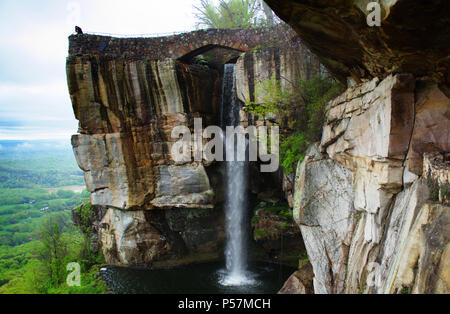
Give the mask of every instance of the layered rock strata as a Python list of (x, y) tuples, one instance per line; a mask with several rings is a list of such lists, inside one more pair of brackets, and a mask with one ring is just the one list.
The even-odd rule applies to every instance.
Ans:
[[(174, 164), (171, 155), (171, 147), (176, 140), (171, 137), (172, 128), (179, 125), (191, 126), (193, 117), (201, 116), (210, 123), (215, 123), (220, 97), (220, 79), (219, 72), (197, 66), (189, 66), (170, 59), (160, 61), (119, 59), (107, 60), (101, 57), (70, 57), (67, 63), (69, 87), (76, 117), (80, 120), (79, 134), (73, 136), (72, 143), (78, 164), (85, 173), (86, 186), (91, 193), (92, 205), (108, 207), (106, 214), (101, 220), (99, 232), (104, 254), (108, 263), (116, 264), (148, 264), (165, 256), (178, 256), (190, 252), (198, 252), (193, 247), (215, 247), (215, 251), (219, 252), (223, 239), (220, 209), (214, 211), (214, 195), (208, 176), (202, 163)], [(170, 228), (170, 220), (162, 210), (179, 208), (181, 216), (207, 216), (211, 225), (217, 225), (215, 231), (208, 225), (194, 227), (190, 225)], [(147, 210), (161, 210), (154, 221), (154, 213), (148, 215)], [(195, 245), (188, 242), (195, 232), (198, 240)]]
[[(316, 293), (448, 293), (449, 286), (448, 275), (447, 246), (450, 236), (450, 208), (444, 204), (442, 195), (436, 200), (430, 199), (430, 186), (428, 178), (437, 181), (440, 188), (448, 183), (448, 174), (450, 167), (446, 152), (450, 151), (450, 102), (434, 83), (418, 81), (410, 74), (389, 75), (385, 80), (375, 79), (353, 87), (330, 103), (321, 143), (312, 147), (304, 160), (298, 167), (295, 188), (294, 216), (301, 229), (310, 260), (314, 270), (314, 288)], [(430, 162), (430, 158), (422, 159), (425, 151), (441, 156), (440, 162)]]
[(370, 26), (367, 20), (374, 17), (374, 1), (300, 0), (266, 0), (277, 15), (294, 28), (303, 41), (335, 77), (351, 86), (346, 92), (330, 103), (321, 142), (311, 148), (303, 162), (298, 166), (295, 187), (294, 215), (301, 229), (314, 272), (314, 289), (316, 293), (449, 293), (448, 244), (449, 233), (448, 194), (450, 95), (449, 2), (442, 0), (424, 2), (410, 0), (376, 1), (375, 6), (380, 8), (380, 26)]

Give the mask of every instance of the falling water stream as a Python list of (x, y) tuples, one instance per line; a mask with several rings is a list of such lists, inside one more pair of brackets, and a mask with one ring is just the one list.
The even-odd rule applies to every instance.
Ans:
[[(247, 271), (247, 236), (246, 217), (247, 197), (246, 193), (247, 181), (247, 162), (243, 161), (227, 161), (234, 155), (236, 160), (236, 147), (237, 139), (230, 144), (225, 140), (225, 150), (227, 158), (225, 165), (226, 172), (225, 179), (226, 200), (225, 203), (226, 225), (227, 239), (225, 252), (226, 264), (226, 273), (221, 283), (224, 285), (239, 285), (254, 284), (251, 274)], [(222, 92), (222, 127), (225, 131), (227, 126), (238, 126), (240, 123), (240, 103), (237, 98), (234, 72), (235, 64), (226, 64), (224, 70)]]

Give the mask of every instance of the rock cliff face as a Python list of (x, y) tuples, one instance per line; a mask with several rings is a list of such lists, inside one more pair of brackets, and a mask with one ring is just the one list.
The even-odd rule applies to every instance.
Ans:
[[(448, 293), (450, 288), (448, 261), (448, 251), (450, 215), (448, 203), (450, 135), (449, 34), (449, 2), (440, 0), (425, 2), (407, 0), (377, 1), (381, 8), (381, 27), (370, 27), (367, 23), (369, 1), (352, 0), (346, 1), (266, 0), (276, 13), (296, 30), (302, 40), (329, 70), (343, 82), (348, 81), (352, 87), (329, 104), (321, 142), (311, 147), (304, 161), (298, 165), (295, 183), (294, 217), (299, 224), (314, 274), (314, 293)], [(290, 292), (305, 292), (305, 288), (297, 278), (302, 275), (296, 272), (283, 289)]]
[[(450, 125), (450, 100), (431, 82), (417, 82), (412, 75), (390, 75), (382, 81), (376, 79), (351, 88), (329, 104), (327, 122), (324, 129), (321, 143), (312, 147), (304, 160), (298, 167), (295, 188), (294, 216), (300, 227), (315, 274), (314, 285), (315, 293), (395, 293), (402, 292), (425, 293), (445, 293), (449, 291), (450, 283), (446, 275), (442, 276), (442, 268), (448, 273), (447, 247), (450, 237), (450, 212), (441, 195), (441, 202), (431, 197), (430, 190), (436, 180), (440, 195), (444, 186), (448, 187), (450, 168), (448, 160)], [(427, 151), (435, 151), (437, 155), (433, 161), (427, 158), (424, 166), (422, 154)], [(438, 133), (435, 126), (441, 128)]]
[[(304, 251), (303, 241), (298, 227), (292, 219), (291, 212), (293, 201), (293, 178), (287, 176), (281, 167), (274, 173), (261, 173), (259, 167), (250, 167), (250, 191), (256, 199), (254, 212), (252, 218), (253, 239), (257, 248), (257, 252), (264, 256), (264, 260), (289, 263), (295, 265), (299, 254)], [(236, 63), (236, 93), (242, 103), (261, 102), (261, 93), (257, 91), (260, 84), (265, 80), (278, 80), (283, 90), (292, 90), (292, 82), (299, 80), (308, 80), (327, 72), (314, 55), (302, 43), (295, 46), (281, 49), (277, 47), (270, 47), (248, 52), (239, 58)], [(271, 126), (271, 122), (241, 110), (240, 116), (242, 125)]]
[[(258, 91), (258, 85), (265, 80), (275, 80), (279, 82), (283, 91), (292, 90), (292, 84), (298, 80), (309, 80), (320, 75), (324, 75), (328, 73), (324, 67), (314, 55), (302, 44), (298, 44), (294, 47), (284, 48), (267, 48), (249, 52), (239, 58), (236, 63), (236, 90), (238, 98), (244, 103), (254, 102), (258, 103), (262, 102), (263, 92)], [(292, 209), (293, 204), (293, 187), (294, 175), (286, 175), (280, 167), (279, 171), (273, 174), (262, 174), (258, 171), (253, 171), (250, 179), (252, 192), (260, 195), (260, 200), (264, 201), (275, 202), (286, 199)], [(242, 110), (241, 113), (241, 124), (245, 126), (250, 125), (262, 126), (263, 125), (270, 127), (272, 123), (262, 118), (253, 116), (253, 115)], [(279, 191), (280, 189), (284, 192), (284, 196), (278, 195), (274, 197), (273, 192), (275, 190)], [(263, 190), (259, 189), (260, 185), (266, 188)]]
[[(108, 208), (100, 224), (99, 235), (105, 257), (109, 263), (148, 264), (161, 259), (176, 259), (189, 253), (219, 252), (223, 238), (223, 227), (221, 211), (214, 206), (213, 190), (204, 166), (200, 163), (174, 164), (170, 152), (171, 146), (176, 139), (171, 138), (172, 128), (178, 125), (190, 126), (194, 116), (201, 116), (211, 123), (215, 123), (220, 99), (220, 77), (218, 71), (182, 64), (173, 59), (157, 60), (131, 60), (120, 58), (110, 60), (99, 57), (69, 57), (67, 64), (69, 87), (76, 117), (80, 120), (79, 134), (73, 136), (72, 143), (79, 167), (85, 172), (86, 185), (91, 194), (91, 204)], [(175, 224), (172, 219), (192, 219), (198, 217), (209, 222)], [(174, 208), (178, 208), (179, 212), (172, 214)]]
[(381, 27), (369, 27), (367, 23), (367, 17), (373, 10), (367, 11), (367, 4), (374, 1), (364, 0), (295, 0), (266, 0), (279, 17), (292, 26), (302, 40), (329, 70), (344, 82), (350, 76), (358, 82), (362, 79), (371, 79), (375, 77), (383, 79), (390, 73), (396, 72), (411, 73), (418, 77), (428, 76), (434, 80), (445, 94), (450, 98), (450, 49), (448, 44), (450, 40), (449, 26), (450, 5), (447, 0), (416, 1), (412, 0), (378, 0), (381, 11)]

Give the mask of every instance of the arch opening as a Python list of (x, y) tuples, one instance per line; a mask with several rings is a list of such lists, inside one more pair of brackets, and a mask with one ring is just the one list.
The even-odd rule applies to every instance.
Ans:
[(207, 66), (218, 70), (222, 68), (224, 64), (229, 63), (235, 63), (239, 57), (244, 51), (237, 49), (224, 46), (211, 44), (203, 46), (188, 53), (178, 59), (180, 61), (187, 64), (196, 64), (207, 65)]

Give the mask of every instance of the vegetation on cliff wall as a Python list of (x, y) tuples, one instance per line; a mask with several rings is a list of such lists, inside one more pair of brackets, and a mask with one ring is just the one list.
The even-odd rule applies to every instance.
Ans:
[(255, 245), (255, 251), (252, 253), (259, 258), (281, 262), (297, 267), (298, 263), (298, 257), (299, 253), (304, 251), (303, 241), (301, 235), (300, 230), (293, 220), (292, 212), (287, 202), (279, 201), (281, 202), (269, 204), (265, 202), (261, 202), (254, 208), (251, 223), (253, 234), (253, 238)]
[(274, 122), (280, 125), (281, 136), (280, 151), (280, 158), (281, 164), (287, 173), (292, 173), (297, 162), (303, 159), (305, 153), (309, 145), (320, 140), (323, 125), (325, 121), (326, 107), (327, 103), (338, 95), (343, 89), (342, 85), (338, 84), (332, 78), (321, 76), (317, 76), (310, 80), (304, 80), (298, 79), (294, 82), (288, 82), (292, 85), (290, 89), (286, 89), (282, 87), (281, 81), (272, 78), (263, 80), (256, 85), (255, 92), (262, 102), (249, 102), (246, 106), (247, 111), (257, 116)]

